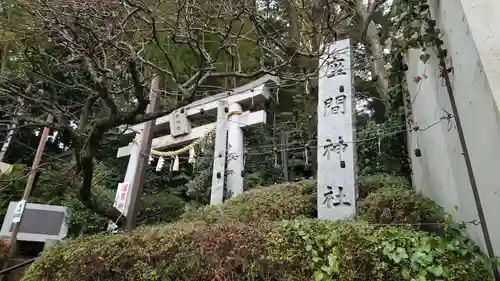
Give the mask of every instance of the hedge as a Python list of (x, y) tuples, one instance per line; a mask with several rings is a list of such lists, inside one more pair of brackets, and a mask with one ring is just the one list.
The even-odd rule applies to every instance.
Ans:
[(471, 241), (460, 236), (443, 238), (429, 233), (409, 228), (380, 226), (396, 222), (417, 224), (426, 221), (440, 222), (441, 210), (431, 201), (408, 189), (408, 185), (395, 183), (399, 180), (386, 180), (386, 184), (366, 185), (373, 191), (358, 202), (358, 213), (362, 220), (332, 222), (315, 219), (316, 185), (314, 181), (303, 181), (254, 189), (216, 206), (209, 206), (184, 214), (179, 222), (163, 226), (141, 228), (131, 233), (112, 235), (101, 234), (70, 241), (68, 245), (57, 247), (47, 252), (27, 270), (24, 281), (42, 281), (91, 280), (100, 281), (123, 280), (146, 281), (165, 280), (270, 281), (301, 280), (328, 281), (353, 280), (357, 281), (400, 280), (422, 281), (427, 280), (486, 281), (491, 279), (483, 256)]
[(364, 199), (359, 201), (357, 207), (357, 213), (360, 218), (372, 223), (381, 224), (389, 224), (396, 225), (407, 224), (417, 229), (439, 234), (442, 231), (441, 226), (444, 221), (444, 214), (443, 209), (431, 200), (412, 190), (389, 187), (383, 187), (370, 194)]
[(315, 208), (316, 202), (316, 182), (311, 180), (306, 180), (293, 183), (278, 184), (270, 186), (257, 188), (247, 191), (240, 195), (232, 198), (219, 205), (213, 205), (200, 208), (194, 211), (188, 212), (181, 217), (181, 221), (187, 222), (194, 221), (203, 221), (210, 223), (229, 221), (249, 222), (261, 220), (275, 220), (290, 219), (302, 216), (307, 217), (316, 217), (316, 212)]
[(201, 223), (179, 223), (163, 227), (142, 229), (133, 233), (113, 236), (99, 235), (80, 239), (47, 252), (28, 269), (22, 281), (112, 280), (149, 281), (172, 280), (186, 281), (217, 280), (271, 280), (275, 281), (308, 280), (312, 278), (316, 281), (355, 280), (426, 280), (487, 281), (491, 278), (479, 255), (468, 250), (468, 246), (463, 240), (449, 241), (425, 233), (402, 228), (377, 228), (363, 222), (351, 221), (332, 222), (322, 220), (300, 219), (281, 222), (263, 222), (251, 224), (232, 222), (209, 224)]
[[(271, 220), (275, 221), (300, 217), (311, 218), (316, 218), (316, 181), (306, 180), (293, 183), (280, 184), (253, 189), (216, 206), (207, 206), (185, 213), (180, 220), (185, 222), (202, 221), (209, 223), (236, 221), (245, 223), (261, 220)], [(383, 174), (357, 178), (360, 190), (371, 191), (359, 199), (357, 203), (357, 214), (360, 219), (379, 224), (410, 224), (418, 229), (438, 233), (440, 224), (444, 218), (442, 209), (431, 200), (410, 189), (408, 182), (402, 178)]]
[(0, 266), (4, 264), (6, 261), (8, 257), (9, 249), (9, 241), (5, 238), (0, 238)]
[(381, 173), (382, 174), (367, 175), (358, 177), (357, 181), (357, 185), (359, 190), (359, 199), (364, 199), (370, 194), (382, 188), (393, 188), (403, 190), (407, 190), (411, 189), (410, 184), (406, 178), (395, 176), (389, 174)]

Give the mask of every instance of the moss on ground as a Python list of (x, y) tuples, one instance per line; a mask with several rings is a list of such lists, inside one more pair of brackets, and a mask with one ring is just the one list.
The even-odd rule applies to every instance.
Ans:
[[(360, 201), (361, 214), (367, 221), (342, 221), (334, 222), (312, 219), (315, 215), (315, 181), (303, 181), (295, 183), (275, 185), (251, 190), (218, 206), (209, 206), (185, 214), (179, 222), (159, 227), (145, 227), (131, 233), (116, 235), (98, 235), (81, 238), (47, 252), (27, 270), (23, 281), (51, 281), (84, 280), (107, 281), (115, 280), (136, 281), (177, 280), (181, 281), (208, 280), (228, 281), (237, 280), (269, 281), (310, 280), (319, 281), (348, 280), (362, 281), (389, 280), (429, 280), (486, 281), (491, 279), (482, 257), (471, 242), (463, 237), (443, 238), (424, 232), (408, 228), (394, 227), (381, 227), (372, 223), (381, 221), (381, 214), (392, 207), (388, 221), (418, 222), (428, 218), (427, 214), (440, 211), (427, 201), (405, 187), (390, 185), (370, 186), (372, 193)], [(407, 218), (400, 212), (410, 212), (411, 216)], [(408, 203), (398, 203), (400, 199)]]

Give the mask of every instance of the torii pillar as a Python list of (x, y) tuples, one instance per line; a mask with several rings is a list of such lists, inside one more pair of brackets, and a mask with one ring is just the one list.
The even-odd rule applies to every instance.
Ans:
[(227, 188), (231, 197), (236, 196), (243, 193), (244, 177), (244, 138), (241, 126), (243, 120), (240, 120), (240, 116), (242, 112), (242, 108), (240, 104), (236, 103), (233, 103), (229, 105), (228, 139), (227, 168)]

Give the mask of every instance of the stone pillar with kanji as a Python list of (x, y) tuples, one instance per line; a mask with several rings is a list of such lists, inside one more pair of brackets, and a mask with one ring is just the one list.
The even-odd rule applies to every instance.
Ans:
[(317, 150), (318, 156), (318, 185), (317, 189), (318, 219), (338, 220), (355, 216), (356, 197), (357, 191), (355, 182), (356, 172), (355, 120), (355, 100), (353, 86), (353, 78), (351, 68), (351, 48), (349, 38), (331, 43), (326, 49), (326, 53), (321, 58), (320, 62), (318, 100), (318, 146)]

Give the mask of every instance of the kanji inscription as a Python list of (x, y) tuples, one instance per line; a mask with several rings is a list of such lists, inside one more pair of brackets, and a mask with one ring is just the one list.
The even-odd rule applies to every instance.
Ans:
[(337, 206), (342, 205), (351, 206), (351, 204), (348, 199), (346, 195), (347, 195), (342, 186), (336, 186), (335, 188), (331, 186), (327, 186), (326, 188), (327, 192), (324, 193), (325, 201), (324, 199), (323, 204), (327, 206), (330, 209)]
[(329, 78), (337, 76), (345, 76), (348, 74), (345, 70), (345, 64), (346, 60), (343, 57), (333, 56), (326, 60), (327, 69), (326, 72), (326, 77)]
[(325, 108), (324, 112), (324, 116), (329, 115), (333, 115), (341, 113), (341, 114), (345, 114), (345, 104), (346, 96), (344, 95), (339, 95), (334, 98), (330, 97), (324, 100)]
[(351, 48), (349, 39), (333, 42), (327, 49), (327, 53), (323, 55), (320, 64), (318, 88), (318, 147), (317, 151), (318, 167), (318, 188), (317, 192), (318, 218), (323, 219), (335, 220), (347, 218), (355, 215), (356, 195), (355, 176), (356, 164), (355, 155), (356, 147), (354, 123), (355, 103), (353, 89), (353, 77), (351, 69)]

